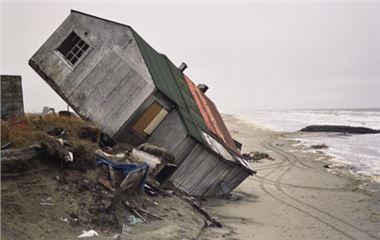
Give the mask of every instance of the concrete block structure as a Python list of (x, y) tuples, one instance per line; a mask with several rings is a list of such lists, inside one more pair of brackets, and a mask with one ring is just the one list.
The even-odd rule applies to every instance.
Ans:
[(24, 115), (23, 93), (22, 90), (22, 77), (18, 75), (0, 75), (1, 83), (1, 119), (6, 120), (13, 117), (19, 117)]

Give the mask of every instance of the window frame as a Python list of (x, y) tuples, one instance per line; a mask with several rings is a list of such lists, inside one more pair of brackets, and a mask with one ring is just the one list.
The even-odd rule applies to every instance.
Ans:
[[(76, 68), (86, 57), (91, 51), (92, 51), (93, 47), (88, 41), (85, 36), (75, 29), (73, 29), (67, 33), (63, 39), (59, 42), (55, 48), (54, 52), (66, 63), (66, 65), (72, 69)], [(88, 45), (88, 49), (85, 51), (83, 53), (79, 59), (73, 64), (58, 50), (63, 43), (72, 33), (74, 33), (83, 41)]]
[[(149, 104), (137, 118), (131, 126), (132, 130), (139, 135), (150, 136), (154, 131), (163, 121), (167, 116), (169, 114), (169, 110), (164, 107), (159, 101), (155, 100), (153, 102)], [(154, 111), (154, 105), (155, 105), (161, 109), (154, 114), (155, 115), (150, 115), (149, 113), (150, 111)], [(152, 117), (149, 122), (145, 122), (144, 119), (148, 117)]]

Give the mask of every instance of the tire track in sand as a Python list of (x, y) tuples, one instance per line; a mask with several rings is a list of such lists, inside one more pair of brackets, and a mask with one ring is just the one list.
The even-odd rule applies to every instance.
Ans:
[(339, 233), (343, 235), (349, 239), (358, 240), (369, 238), (376, 239), (380, 239), (380, 238), (363, 230), (352, 224), (342, 219), (312, 205), (294, 197), (285, 192), (282, 188), (282, 178), (287, 174), (288, 174), (293, 167), (297, 167), (297, 163), (303, 165), (301, 160), (296, 156), (286, 152), (279, 148), (273, 145), (273, 139), (270, 139), (262, 144), (264, 147), (276, 153), (282, 157), (282, 160), (280, 164), (290, 164), (284, 171), (280, 173), (274, 182), (277, 192), (271, 192), (265, 187), (268, 185), (268, 181), (273, 181), (266, 178), (283, 168), (274, 168), (262, 177), (260, 181), (260, 188), (267, 194), (278, 201), (324, 224)]

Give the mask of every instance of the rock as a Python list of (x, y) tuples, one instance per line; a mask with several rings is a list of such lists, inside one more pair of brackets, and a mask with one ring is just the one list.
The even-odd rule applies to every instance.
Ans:
[(373, 134), (380, 133), (380, 130), (370, 129), (372, 128), (360, 127), (345, 126), (335, 125), (311, 125), (301, 129), (300, 131), (305, 132), (337, 132), (353, 134)]
[(329, 147), (325, 144), (317, 144), (315, 145), (314, 145), (309, 146), (313, 149), (325, 149)]
[(244, 153), (241, 155), (247, 159), (247, 160), (252, 161), (257, 161), (263, 159), (274, 159), (270, 157), (269, 154), (262, 152), (255, 151), (255, 152)]

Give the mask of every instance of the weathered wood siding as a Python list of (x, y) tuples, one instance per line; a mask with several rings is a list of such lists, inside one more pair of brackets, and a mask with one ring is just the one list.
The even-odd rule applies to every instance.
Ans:
[(170, 179), (176, 187), (194, 196), (220, 196), (224, 194), (220, 185), (223, 181), (228, 193), (235, 188), (245, 179), (249, 176), (249, 172), (244, 168), (223, 159), (215, 153), (189, 136), (176, 110), (172, 110), (165, 119), (156, 129), (148, 139), (148, 142), (165, 148), (174, 155), (178, 168)]
[[(124, 124), (114, 136), (115, 140), (120, 142), (127, 143), (131, 144), (135, 146), (139, 145), (146, 141), (150, 136), (150, 135), (144, 133), (140, 133), (134, 130), (133, 127), (136, 123), (143, 115), (150, 106), (154, 103), (159, 103), (162, 107), (168, 111), (170, 111), (171, 107), (169, 100), (163, 98), (158, 92), (154, 92), (154, 93), (150, 95), (132, 115)], [(162, 124), (165, 120), (166, 116), (163, 121), (159, 124)], [(158, 125), (157, 129), (160, 126)]]
[(201, 144), (197, 144), (185, 159), (173, 175), (171, 179), (175, 186), (184, 191), (194, 196), (200, 196), (204, 197), (213, 196), (222, 196), (224, 193), (220, 183), (224, 182), (225, 184), (227, 193), (231, 191), (235, 188), (245, 179), (249, 176), (249, 172), (243, 168), (222, 159), (216, 154), (212, 152)]
[(236, 188), (236, 187), (248, 177), (250, 176), (249, 172), (244, 169), (244, 168), (236, 166), (232, 167), (231, 166), (227, 168), (226, 167), (225, 171), (221, 177), (215, 182), (216, 186), (212, 188), (209, 189), (205, 194), (205, 196), (221, 196), (225, 193), (221, 185), (224, 184), (227, 191), (225, 192), (229, 192)]
[[(79, 115), (96, 123), (101, 129), (112, 137), (116, 134), (125, 123), (153, 92), (155, 88), (149, 72), (139, 51), (130, 29), (123, 25), (111, 23), (103, 20), (72, 12), (68, 17), (53, 34), (33, 56), (29, 63), (47, 82)], [(90, 49), (79, 63), (73, 66), (68, 63), (56, 50), (67, 36), (73, 31), (89, 45)]]
[(152, 134), (147, 140), (147, 142), (166, 148), (175, 158), (176, 164), (179, 166), (189, 153), (194, 147), (196, 143), (196, 141), (190, 137), (189, 137), (187, 132), (177, 111), (176, 110), (172, 110), (161, 123), (152, 133)]
[(22, 89), (22, 82), (21, 76), (5, 75), (0, 75), (1, 81), (1, 119), (7, 119), (13, 116), (16, 117), (23, 116), (24, 114), (23, 96)]

